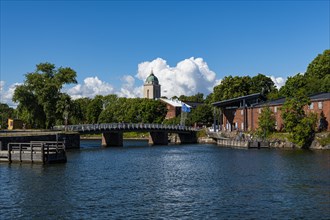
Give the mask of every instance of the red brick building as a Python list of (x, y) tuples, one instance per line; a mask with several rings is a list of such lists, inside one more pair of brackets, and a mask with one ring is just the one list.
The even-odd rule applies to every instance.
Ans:
[(179, 100), (175, 99), (168, 99), (160, 98), (159, 100), (166, 104), (167, 110), (167, 114), (165, 118), (165, 119), (169, 119), (177, 117), (181, 112), (182, 105), (184, 104), (188, 107), (191, 108), (191, 106)]
[[(267, 102), (263, 102), (261, 94), (254, 94), (245, 96), (219, 102), (213, 103), (213, 106), (220, 110), (215, 115), (214, 124), (218, 125), (220, 130), (234, 131), (232, 130), (249, 131), (255, 131), (258, 127), (258, 119), (261, 112), (264, 107), (268, 106), (273, 112), (275, 116), (276, 122), (276, 129), (280, 131), (283, 127), (283, 121), (281, 117), (281, 108), (285, 101), (285, 98)], [(305, 107), (305, 112), (313, 112), (318, 114), (319, 119), (322, 111), (324, 115), (328, 124), (327, 130), (330, 131), (330, 93), (319, 93), (309, 97), (311, 101), (311, 105)]]

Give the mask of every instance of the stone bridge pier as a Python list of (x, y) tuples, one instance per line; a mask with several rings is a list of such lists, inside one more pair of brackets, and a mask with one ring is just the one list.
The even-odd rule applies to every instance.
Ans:
[(148, 143), (152, 145), (168, 145), (168, 132), (150, 132), (149, 138), (149, 142)]
[(108, 132), (102, 133), (102, 146), (107, 147), (111, 146), (115, 147), (119, 147), (123, 146), (123, 133), (122, 131), (118, 131), (116, 132)]

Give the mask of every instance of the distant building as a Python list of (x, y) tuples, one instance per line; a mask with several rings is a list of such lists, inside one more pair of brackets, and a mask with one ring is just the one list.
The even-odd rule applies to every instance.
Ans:
[(184, 104), (189, 108), (191, 108), (191, 106), (179, 100), (175, 99), (170, 99), (160, 98), (160, 101), (166, 104), (167, 111), (167, 115), (166, 115), (165, 119), (169, 119), (177, 117), (179, 115), (180, 115), (182, 107)]
[[(283, 120), (281, 117), (281, 108), (285, 102), (285, 98), (283, 98), (267, 102), (265, 102), (261, 99), (261, 95), (258, 93), (213, 103), (213, 106), (219, 109), (219, 113), (215, 115), (214, 122), (218, 125), (220, 130), (235, 131), (233, 130), (248, 131), (255, 131), (258, 127), (258, 118), (262, 111), (262, 109), (268, 106), (273, 111), (276, 121), (276, 130), (281, 131), (283, 128)], [(310, 96), (309, 97), (312, 103), (304, 108), (305, 112), (312, 112), (317, 113), (320, 120), (321, 112), (325, 117), (327, 125), (327, 131), (330, 131), (329, 121), (330, 119), (330, 93), (320, 93)]]
[(24, 125), (22, 120), (16, 119), (8, 119), (8, 130), (21, 129), (23, 129)]
[(151, 73), (147, 78), (144, 84), (143, 92), (143, 96), (144, 98), (153, 99), (159, 99), (161, 96), (161, 86), (159, 83), (158, 79), (154, 74), (152, 70)]

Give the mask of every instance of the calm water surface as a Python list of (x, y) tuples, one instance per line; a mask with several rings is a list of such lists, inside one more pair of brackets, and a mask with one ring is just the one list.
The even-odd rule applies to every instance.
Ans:
[(13, 164), (0, 164), (0, 219), (160, 219), (330, 219), (330, 151), (257, 150), (249, 150), (222, 148), (212, 145), (177, 145), (150, 147), (143, 141), (126, 141), (123, 148), (100, 148), (100, 141), (83, 141), (81, 149), (68, 152), (68, 162), (64, 164), (49, 165)]

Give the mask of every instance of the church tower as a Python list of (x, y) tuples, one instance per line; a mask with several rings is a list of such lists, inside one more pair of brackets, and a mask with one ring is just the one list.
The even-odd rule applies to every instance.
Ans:
[(159, 85), (159, 83), (158, 79), (153, 73), (153, 71), (151, 71), (151, 73), (147, 78), (144, 84), (144, 93), (143, 91), (144, 96), (143, 96), (144, 98), (153, 99), (157, 99), (161, 97), (161, 85)]

